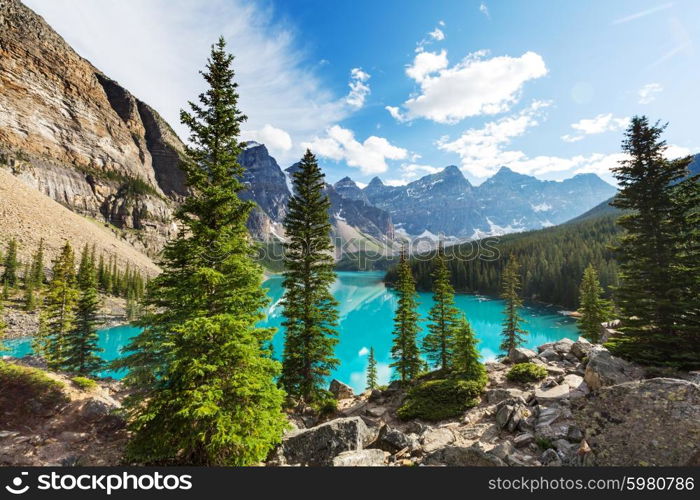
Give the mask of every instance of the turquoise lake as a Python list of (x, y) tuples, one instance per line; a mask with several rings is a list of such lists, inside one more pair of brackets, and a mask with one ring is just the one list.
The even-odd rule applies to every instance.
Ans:
[[(379, 384), (386, 384), (391, 378), (390, 358), (393, 324), (393, 314), (397, 303), (395, 293), (383, 285), (383, 272), (340, 272), (333, 288), (334, 295), (339, 302), (340, 323), (339, 334), (340, 341), (336, 347), (336, 356), (341, 363), (331, 376), (351, 385), (357, 392), (365, 388), (365, 373), (369, 348), (374, 347), (378, 365)], [(456, 304), (467, 316), (480, 341), (479, 348), (484, 361), (495, 358), (498, 352), (503, 311), (503, 301), (491, 298), (464, 294), (456, 295)], [(534, 305), (526, 305), (521, 311), (526, 323), (523, 328), (528, 331), (526, 347), (534, 347), (546, 342), (566, 337), (575, 339), (579, 336), (575, 320), (558, 314), (557, 308)], [(100, 346), (105, 350), (101, 355), (111, 361), (119, 356), (119, 350), (139, 329), (128, 326), (121, 326), (100, 331)], [(273, 276), (265, 282), (271, 301), (264, 326), (280, 327), (283, 318), (280, 303), (283, 293), (281, 276)], [(6, 341), (12, 356), (22, 356), (31, 353), (30, 340), (25, 338)], [(419, 293), (419, 312), (424, 321), (432, 304), (430, 293)], [(281, 328), (273, 340), (274, 352), (278, 356), (282, 353), (284, 340)], [(106, 370), (99, 375), (120, 378), (125, 374)]]

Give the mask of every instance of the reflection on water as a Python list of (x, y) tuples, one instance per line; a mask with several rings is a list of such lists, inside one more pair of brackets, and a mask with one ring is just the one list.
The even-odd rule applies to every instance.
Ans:
[[(397, 301), (393, 291), (385, 287), (382, 281), (383, 273), (371, 272), (340, 272), (333, 288), (333, 294), (339, 302), (340, 323), (339, 334), (340, 341), (336, 348), (336, 356), (341, 363), (332, 376), (351, 385), (357, 391), (364, 389), (368, 348), (374, 347), (378, 365), (379, 384), (387, 383), (391, 377), (390, 358), (393, 324), (393, 315)], [(503, 301), (481, 296), (460, 294), (456, 298), (456, 306), (465, 312), (480, 341), (479, 348), (484, 360), (493, 359), (498, 353), (503, 315)], [(574, 339), (579, 335), (574, 319), (560, 316), (554, 308), (527, 305), (520, 311), (527, 322), (524, 327), (528, 332), (526, 346), (534, 347), (543, 343), (565, 337)], [(265, 282), (271, 301), (263, 326), (274, 326), (280, 329), (273, 340), (274, 352), (279, 356), (283, 350), (282, 316), (280, 303), (283, 293), (281, 276), (274, 276)], [(99, 346), (106, 350), (102, 354), (105, 359), (111, 360), (117, 357), (120, 349), (139, 329), (128, 326), (101, 330)], [(11, 349), (10, 355), (21, 356), (31, 352), (29, 339), (6, 341)], [(419, 293), (419, 310), (425, 331), (425, 319), (432, 304), (430, 293)], [(120, 378), (124, 374), (105, 371), (99, 375)]]

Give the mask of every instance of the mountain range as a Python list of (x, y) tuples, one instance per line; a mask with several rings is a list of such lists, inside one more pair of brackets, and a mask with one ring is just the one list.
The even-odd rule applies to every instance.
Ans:
[[(188, 194), (180, 164), (185, 146), (169, 125), (149, 106), (75, 52), (42, 18), (17, 0), (1, 0), (0, 13), (0, 168), (42, 195), (85, 217), (88, 225), (97, 222), (144, 254), (155, 257), (177, 229), (172, 219), (177, 206)], [(593, 174), (581, 174), (560, 182), (539, 180), (504, 167), (478, 187), (471, 184), (456, 165), (448, 167), (402, 186), (387, 186), (377, 177), (362, 189), (349, 176), (324, 187), (332, 205), (329, 212), (338, 248), (350, 253), (364, 250), (394, 253), (408, 238), (436, 241), (438, 237), (456, 242), (491, 235), (536, 229), (564, 223), (614, 195), (616, 189)], [(263, 144), (248, 142), (239, 159), (245, 168), (243, 197), (257, 203), (248, 225), (255, 240), (281, 242), (285, 237), (282, 225), (291, 193), (290, 173), (296, 166), (283, 169)], [(63, 239), (48, 227), (42, 234), (53, 234), (46, 245), (58, 248)], [(5, 228), (0, 227), (1, 238), (21, 237)]]

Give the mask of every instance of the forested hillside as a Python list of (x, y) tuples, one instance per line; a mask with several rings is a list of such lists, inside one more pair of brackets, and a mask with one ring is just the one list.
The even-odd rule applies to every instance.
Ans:
[[(501, 274), (511, 254), (515, 254), (521, 264), (522, 294), (524, 298), (554, 304), (573, 309), (577, 307), (579, 285), (584, 269), (591, 263), (599, 270), (601, 283), (607, 295), (610, 295), (610, 286), (617, 284), (617, 267), (610, 247), (615, 241), (620, 231), (615, 222), (617, 215), (608, 213), (603, 215), (540, 230), (508, 235), (497, 238), (490, 238), (446, 248), (453, 285), (457, 291), (490, 294), (498, 294)], [(431, 286), (432, 261), (429, 256), (424, 255), (410, 261), (420, 290), (429, 290)], [(391, 284), (396, 277), (394, 268), (387, 273), (386, 281)]]

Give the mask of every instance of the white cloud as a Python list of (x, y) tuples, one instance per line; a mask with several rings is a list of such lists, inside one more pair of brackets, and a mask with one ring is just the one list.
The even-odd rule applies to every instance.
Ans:
[(445, 35), (443, 31), (439, 28), (436, 27), (433, 31), (428, 34), (431, 38), (437, 41), (441, 41), (445, 39)]
[(638, 92), (638, 104), (648, 104), (652, 102), (656, 99), (658, 93), (662, 92), (663, 88), (661, 84), (657, 83), (649, 83), (640, 88)]
[(388, 179), (384, 184), (395, 186), (400, 185), (404, 185), (418, 178), (428, 174), (434, 174), (439, 172), (443, 169), (429, 165), (413, 163), (404, 163), (400, 167), (401, 178)]
[(516, 115), (508, 116), (496, 121), (487, 123), (483, 128), (466, 130), (459, 138), (454, 140), (444, 137), (437, 141), (438, 148), (445, 151), (454, 152), (460, 156), (463, 170), (478, 178), (482, 178), (492, 175), (503, 165), (522, 159), (526, 156), (520, 151), (510, 151), (505, 149), (512, 139), (522, 135), (529, 129), (537, 125), (539, 117), (542, 113), (542, 109), (546, 108), (551, 103), (542, 101), (534, 101), (531, 105)]
[(358, 352), (358, 356), (361, 357), (366, 356), (369, 354), (369, 350), (368, 348), (363, 346)]
[(407, 73), (420, 85), (420, 94), (407, 100), (403, 105), (405, 112), (396, 107), (386, 107), (396, 119), (408, 120), (419, 118), (426, 118), (439, 123), (454, 123), (471, 116), (494, 114), (508, 111), (512, 105), (519, 100), (523, 86), (526, 81), (544, 76), (548, 71), (541, 55), (529, 51), (518, 57), (501, 56), (485, 60), (487, 52), (481, 51), (467, 55), (462, 61), (450, 68), (443, 64), (442, 55), (435, 53), (428, 59), (423, 51), (417, 54)]
[(629, 123), (629, 117), (616, 118), (610, 113), (605, 114), (600, 114), (590, 119), (582, 119), (575, 123), (571, 124), (571, 127), (578, 132), (578, 135), (571, 135), (567, 134), (561, 137), (565, 142), (576, 142), (584, 138), (584, 136), (598, 134), (606, 132), (619, 131), (627, 127)]
[(286, 131), (272, 126), (270, 124), (266, 124), (262, 129), (258, 130), (243, 131), (241, 135), (244, 140), (249, 140), (265, 144), (272, 152), (284, 152), (288, 151), (292, 148), (293, 144), (291, 137)]
[(346, 98), (347, 103), (354, 108), (358, 109), (364, 106), (365, 100), (370, 93), (370, 88), (368, 82), (371, 76), (360, 68), (353, 68), (351, 71), (350, 80), (348, 84), (350, 88), (350, 92)]
[[(318, 61), (309, 61), (307, 53), (300, 49), (299, 37), (291, 25), (275, 23), (273, 10), (262, 4), (239, 0), (211, 0), (203, 3), (184, 0), (101, 0), (26, 0), (26, 4), (45, 18), (77, 52), (144, 101), (156, 108), (184, 140), (188, 132), (179, 122), (179, 110), (202, 91), (205, 84), (198, 71), (204, 67), (212, 43), (223, 34), (235, 56), (233, 65), (239, 85), (240, 108), (249, 118), (245, 125), (247, 130), (262, 130), (267, 123), (286, 131), (294, 140), (294, 146), (347, 117), (355, 109), (346, 102), (346, 96), (332, 93), (316, 75)], [(301, 152), (294, 147), (284, 153), (283, 161), (296, 159)]]
[(350, 166), (359, 168), (363, 174), (377, 174), (388, 170), (387, 160), (399, 160), (407, 158), (408, 154), (407, 150), (393, 145), (385, 138), (374, 136), (370, 136), (361, 143), (355, 139), (353, 132), (338, 125), (334, 125), (327, 130), (325, 137), (316, 137), (310, 141), (302, 144), (306, 148), (323, 157), (338, 161), (343, 160)]
[(429, 75), (445, 68), (448, 66), (447, 52), (443, 49), (439, 53), (429, 52), (421, 52), (416, 55), (412, 64), (406, 68), (406, 74), (415, 81), (420, 83)]
[(479, 11), (483, 14), (488, 18), (490, 19), (490, 14), (487, 5), (483, 2), (482, 2), (479, 7)]

